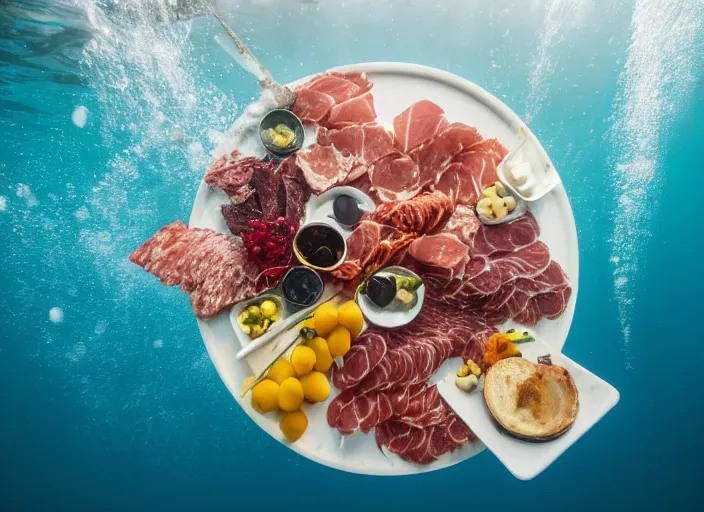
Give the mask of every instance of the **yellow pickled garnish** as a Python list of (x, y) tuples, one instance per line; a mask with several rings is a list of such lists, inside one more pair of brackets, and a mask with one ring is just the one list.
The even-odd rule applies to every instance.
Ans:
[(326, 400), (330, 393), (330, 385), (326, 376), (320, 372), (315, 371), (301, 378), (301, 383), (305, 399), (309, 402), (314, 403), (322, 402)]
[(294, 377), (289, 377), (283, 381), (278, 390), (278, 407), (285, 412), (292, 412), (297, 410), (301, 407), (304, 397), (303, 389), (300, 381)]
[(316, 362), (316, 352), (311, 348), (304, 345), (299, 345), (294, 348), (290, 358), (292, 366), (297, 376), (304, 376), (312, 371)]
[(352, 338), (356, 338), (362, 330), (364, 319), (360, 308), (354, 300), (350, 300), (341, 305), (337, 310), (338, 316), (338, 323), (349, 330)]
[(267, 132), (267, 134), (273, 144), (277, 146), (282, 148), (286, 147), (291, 144), (295, 138), (295, 133), (292, 129), (287, 126), (283, 124), (279, 124), (274, 128), (270, 128)]
[(261, 413), (266, 413), (276, 409), (279, 397), (280, 386), (275, 382), (269, 379), (265, 379), (260, 382), (252, 389), (251, 400), (253, 408)]
[(303, 411), (297, 411), (285, 414), (280, 423), (280, 428), (286, 437), (291, 442), (295, 442), (301, 437), (307, 428), (308, 422), (306, 415)]
[(463, 377), (467, 376), (470, 372), (470, 370), (468, 366), (464, 365), (462, 366), (461, 366), (457, 372), (457, 376), (459, 377)]
[(277, 307), (274, 301), (268, 300), (264, 300), (260, 306), (261, 312), (265, 318), (272, 318), (277, 312)]
[(473, 360), (469, 359), (468, 359), (466, 363), (466, 367), (468, 368), (470, 373), (478, 377), (479, 376), (481, 375), (481, 369)]
[(328, 346), (331, 356), (336, 357), (342, 357), (350, 350), (351, 344), (351, 336), (349, 330), (342, 326), (338, 326), (330, 333), (327, 339)]

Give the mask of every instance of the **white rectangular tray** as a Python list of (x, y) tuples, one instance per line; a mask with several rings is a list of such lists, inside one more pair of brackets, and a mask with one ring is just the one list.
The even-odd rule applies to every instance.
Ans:
[(532, 479), (542, 472), (619, 402), (619, 393), (614, 387), (568, 358), (546, 343), (537, 340), (519, 345), (524, 358), (535, 363), (539, 356), (550, 354), (553, 364), (564, 367), (571, 373), (579, 392), (579, 409), (575, 422), (565, 434), (551, 441), (536, 443), (517, 439), (503, 432), (494, 421), (485, 404), (482, 387), (483, 379), (480, 380), (480, 387), (469, 393), (460, 390), (454, 383), (454, 373), (437, 384), (441, 395), (455, 412), (487, 447), (506, 467), (513, 475), (522, 480)]

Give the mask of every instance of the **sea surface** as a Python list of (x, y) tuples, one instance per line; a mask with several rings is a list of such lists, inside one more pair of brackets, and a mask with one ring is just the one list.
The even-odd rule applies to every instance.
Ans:
[(704, 342), (701, 333), (704, 256), (702, 126), (704, 115), (704, 4), (699, 0), (673, 0), (353, 1), (234, 0), (217, 2), (224, 16), (281, 83), (338, 65), (370, 61), (410, 61), (453, 72), (484, 87), (522, 116), (546, 148), (561, 175), (574, 211), (580, 247), (579, 297), (565, 353), (615, 386), (621, 393), (621, 403), (537, 479), (520, 483), (488, 451), (449, 469), (416, 476), (393, 478), (360, 476), (329, 469), (302, 458), (258, 429), (229, 394), (208, 358), (186, 296), (130, 264), (126, 256), (163, 225), (189, 216), (197, 186), (223, 133), (259, 92), (256, 84), (213, 39), (223, 31), (211, 15), (173, 14), (175, 1), (0, 0), (0, 510), (353, 510), (693, 510), (701, 507)]

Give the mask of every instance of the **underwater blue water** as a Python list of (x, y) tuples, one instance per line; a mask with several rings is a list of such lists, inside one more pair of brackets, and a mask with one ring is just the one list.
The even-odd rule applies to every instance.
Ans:
[(126, 256), (158, 228), (176, 219), (187, 221), (197, 186), (217, 140), (258, 92), (255, 84), (212, 39), (220, 27), (208, 16), (175, 22), (154, 22), (144, 6), (129, 15), (107, 1), (7, 2), (0, 4), (0, 364), (0, 510), (250, 510), (256, 508), (356, 510), (373, 506), (404, 510), (455, 509), (698, 509), (704, 439), (701, 434), (703, 344), (698, 334), (703, 292), (704, 231), (698, 214), (702, 206), (701, 120), (704, 116), (704, 8), (699, 1), (616, 2), (565, 0), (521, 2), (391, 2), (380, 8), (368, 2), (219, 2), (229, 21), (282, 83), (340, 64), (370, 61), (411, 61), (451, 71), (493, 92), (525, 119), (544, 144), (563, 179), (574, 210), (580, 245), (580, 280), (576, 314), (564, 352), (615, 386), (622, 393), (619, 405), (533, 482), (519, 482), (488, 451), (446, 470), (401, 479), (358, 476), (329, 469), (302, 458), (261, 432), (232, 399), (209, 360), (186, 296), (130, 264)]

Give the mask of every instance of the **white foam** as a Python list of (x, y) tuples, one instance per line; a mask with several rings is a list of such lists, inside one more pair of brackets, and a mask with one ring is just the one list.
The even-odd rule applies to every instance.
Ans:
[(163, 348), (164, 343), (163, 340), (159, 339), (158, 339), (153, 342), (153, 348), (155, 349), (159, 349)]
[(31, 189), (27, 184), (19, 183), (16, 187), (16, 196), (24, 199), (27, 206), (32, 207), (37, 206), (38, 202)]
[(567, 35), (581, 25), (586, 14), (592, 7), (592, 0), (549, 0), (544, 2), (545, 12), (542, 30), (539, 36), (540, 40), (536, 54), (532, 60), (529, 77), (530, 91), (526, 101), (526, 108), (524, 120), (527, 124), (539, 113), (550, 94), (548, 85), (555, 70), (557, 63), (559, 46), (564, 42)]
[(0, 212), (2, 212), (6, 211), (7, 207), (7, 198), (4, 196), (0, 196)]
[(79, 208), (74, 214), (75, 218), (80, 222), (82, 222), (86, 220), (90, 217), (90, 213), (85, 205)]
[(82, 128), (84, 127), (87, 121), (88, 113), (88, 109), (84, 106), (81, 105), (74, 109), (71, 115), (71, 118), (73, 122), (77, 127)]
[(51, 322), (55, 323), (59, 323), (63, 322), (64, 318), (64, 313), (62, 308), (58, 307), (54, 307), (50, 309), (49, 314), (49, 318)]
[(639, 281), (641, 256), (650, 235), (651, 211), (657, 210), (661, 178), (658, 174), (663, 141), (667, 138), (669, 122), (686, 101), (692, 90), (696, 57), (695, 39), (702, 27), (703, 10), (701, 0), (637, 0), (631, 22), (632, 36), (621, 80), (623, 91), (616, 107), (617, 115), (612, 137), (618, 156), (612, 171), (613, 188), (623, 190), (614, 219), (611, 262), (614, 266), (613, 276), (627, 366), (631, 366), (633, 358), (630, 351), (631, 323), (636, 285)]

